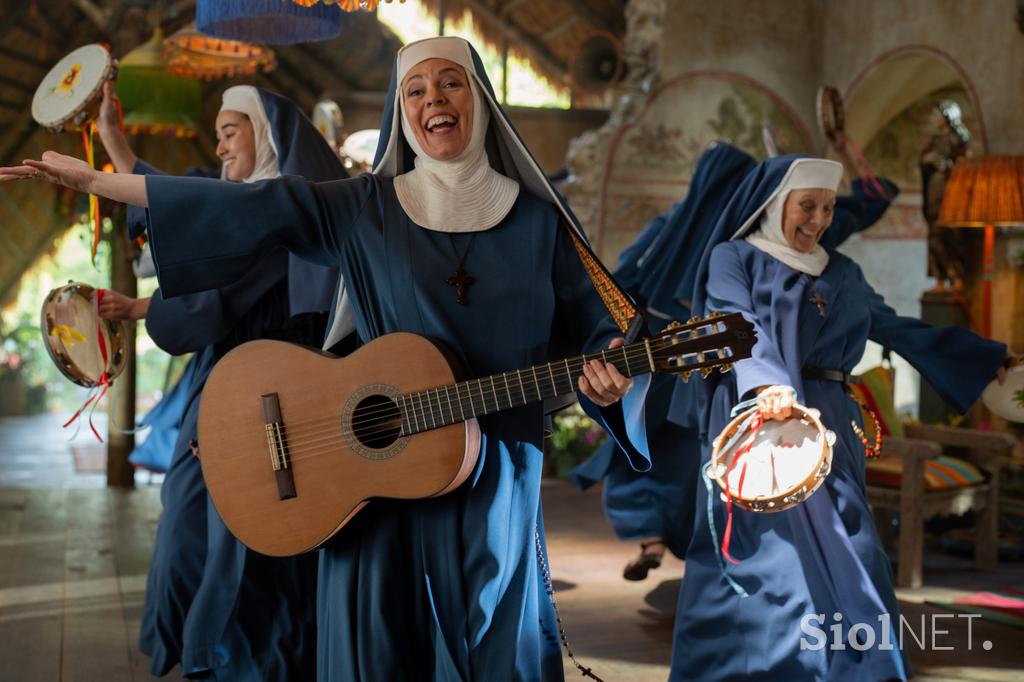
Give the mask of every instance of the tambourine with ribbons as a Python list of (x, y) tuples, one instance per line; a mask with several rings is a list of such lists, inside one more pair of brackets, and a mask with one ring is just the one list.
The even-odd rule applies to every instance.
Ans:
[(49, 355), (60, 372), (71, 381), (90, 390), (86, 402), (63, 426), (68, 427), (89, 407), (89, 424), (94, 434), (102, 442), (101, 438), (91, 421), (92, 413), (114, 379), (122, 373), (127, 363), (125, 330), (121, 322), (99, 317), (98, 310), (104, 291), (83, 283), (71, 282), (54, 289), (45, 298), (41, 312), (41, 327), (44, 343)]
[[(105, 47), (99, 44), (90, 44), (75, 49), (59, 61), (43, 78), (34, 95), (31, 108), (33, 119), (52, 132), (81, 131), (86, 160), (91, 167), (95, 167), (93, 140), (96, 120), (101, 105), (103, 85), (108, 81), (117, 79), (118, 64)], [(89, 214), (93, 229), (92, 259), (94, 266), (100, 231), (99, 203), (97, 196), (89, 194)]]
[(831, 141), (840, 136), (850, 148), (855, 162), (859, 168), (864, 180), (865, 193), (874, 198), (892, 199), (891, 194), (878, 179), (868, 166), (862, 150), (856, 142), (845, 134), (845, 110), (842, 97), (835, 87), (824, 85), (817, 91), (816, 106), (817, 120), (819, 129), (826, 138)]

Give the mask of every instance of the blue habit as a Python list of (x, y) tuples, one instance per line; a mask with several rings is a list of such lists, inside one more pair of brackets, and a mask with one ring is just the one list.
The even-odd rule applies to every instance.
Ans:
[[(760, 514), (734, 509), (730, 554), (741, 562), (723, 569), (750, 596), (742, 597), (725, 581), (708, 522), (708, 495), (703, 485), (698, 487), (695, 531), (686, 555), (686, 569), (677, 609), (671, 680), (805, 679), (866, 681), (909, 678), (909, 670), (896, 642), (888, 651), (882, 637), (883, 621), (900, 622), (889, 563), (878, 540), (864, 490), (865, 451), (850, 423), (862, 424), (859, 409), (840, 382), (801, 379), (803, 366), (850, 371), (862, 356), (868, 338), (890, 348), (909, 361), (951, 404), (965, 411), (995, 374), (1005, 355), (1005, 345), (982, 339), (960, 327), (933, 328), (917, 319), (898, 316), (866, 282), (858, 265), (832, 249), (827, 267), (817, 279), (796, 271), (739, 239), (712, 247), (703, 260), (694, 307), (700, 311), (738, 312), (754, 323), (758, 336), (752, 358), (737, 363), (733, 372), (711, 382), (705, 406), (706, 433), (702, 463), (710, 457), (710, 439), (727, 424), (731, 408), (761, 385), (793, 385), (803, 403), (820, 410), (822, 422), (836, 434), (831, 472), (822, 487), (801, 505), (779, 513)], [(731, 235), (778, 184), (792, 158), (781, 157), (762, 164), (740, 190), (716, 228), (716, 236)], [(871, 628), (875, 643), (864, 650), (805, 647), (818, 641), (800, 626), (821, 613), (826, 620), (810, 622), (831, 634), (834, 613), (840, 613), (844, 638), (855, 623)], [(725, 511), (716, 493), (711, 501), (718, 534), (725, 527)], [(823, 317), (811, 299), (815, 292), (827, 301)]]
[[(287, 177), (246, 187), (188, 178), (147, 177), (151, 237), (161, 285), (174, 295), (231, 281), (251, 265), (261, 249), (279, 244), (304, 257), (339, 266), (350, 289), (359, 339), (365, 342), (389, 332), (412, 332), (440, 339), (462, 360), (470, 377), (511, 370), (605, 345), (607, 334), (596, 333), (608, 316), (585, 274), (554, 206), (524, 191), (502, 223), (484, 232), (453, 235), (426, 230), (411, 222), (396, 199), (392, 179), (366, 175), (350, 180), (316, 185)], [(562, 662), (553, 610), (543, 589), (534, 534), (543, 535), (540, 508), (543, 426), (541, 403), (481, 418), (482, 452), (471, 478), (455, 492), (435, 499), (414, 501), (375, 500), (320, 553), (317, 678), (324, 681), (431, 679), (562, 680)], [(605, 423), (640, 468), (647, 464), (642, 405), (647, 383), (640, 379), (621, 404), (600, 411)], [(466, 270), (476, 278), (465, 305), (458, 305), (454, 290), (445, 283), (464, 251)], [(187, 204), (199, 218), (177, 226), (173, 217)]]

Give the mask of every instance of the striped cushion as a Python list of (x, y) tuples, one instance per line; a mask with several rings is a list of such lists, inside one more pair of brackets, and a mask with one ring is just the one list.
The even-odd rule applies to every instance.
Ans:
[[(889, 369), (880, 366), (871, 369), (860, 375), (861, 383), (851, 385), (851, 389), (860, 400), (874, 411), (875, 415), (878, 419), (884, 436), (904, 437), (904, 427), (894, 405), (892, 375)], [(865, 416), (864, 424), (870, 427), (871, 420)], [(874, 436), (870, 433), (869, 438)]]
[[(941, 455), (925, 462), (924, 485), (926, 491), (937, 491), (976, 485), (984, 482), (985, 478), (979, 469), (967, 461), (952, 457)], [(868, 485), (899, 488), (901, 483), (903, 459), (899, 454), (888, 454), (878, 459), (868, 460), (866, 464), (866, 481)]]

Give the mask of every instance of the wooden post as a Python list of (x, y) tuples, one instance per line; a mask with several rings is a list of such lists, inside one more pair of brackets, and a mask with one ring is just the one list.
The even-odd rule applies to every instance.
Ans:
[[(120, 432), (114, 424), (126, 429), (134, 428), (135, 421), (136, 379), (136, 323), (125, 323), (127, 362), (124, 371), (114, 382), (111, 390), (108, 411), (107, 486), (130, 488), (134, 486), (134, 469), (127, 459), (135, 445), (134, 434)], [(137, 294), (137, 283), (132, 268), (132, 247), (123, 224), (123, 218), (117, 217), (114, 221), (114, 229), (110, 236), (111, 252), (111, 289), (134, 298)]]

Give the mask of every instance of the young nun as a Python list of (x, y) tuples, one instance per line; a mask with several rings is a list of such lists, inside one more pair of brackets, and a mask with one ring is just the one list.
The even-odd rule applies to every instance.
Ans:
[[(718, 221), (700, 264), (693, 299), (693, 313), (738, 312), (754, 323), (758, 337), (752, 358), (738, 362), (733, 372), (708, 382), (703, 414), (704, 464), (709, 460), (712, 439), (721, 432), (737, 402), (754, 397), (766, 419), (788, 418), (794, 399), (820, 411), (822, 423), (836, 434), (831, 472), (821, 487), (800, 505), (778, 513), (733, 512), (730, 555), (740, 563), (725, 565), (707, 520), (712, 512), (719, 535), (726, 524), (725, 508), (700, 485), (694, 534), (686, 554), (686, 569), (677, 610), (671, 680), (763, 679), (873, 681), (909, 678), (908, 665), (897, 645), (889, 648), (882, 632), (886, 618), (896, 627), (899, 617), (888, 561), (877, 538), (864, 490), (865, 448), (850, 422), (861, 425), (861, 414), (843, 379), (861, 358), (868, 338), (890, 348), (909, 361), (951, 405), (964, 412), (1002, 368), (1008, 356), (1005, 344), (983, 339), (960, 327), (932, 327), (916, 319), (898, 316), (872, 288), (855, 262), (819, 242), (830, 226), (842, 166), (834, 161), (789, 156), (769, 159), (748, 175)], [(801, 626), (808, 619), (830, 634), (837, 613), (845, 638), (855, 623), (871, 630), (856, 646), (801, 646), (801, 641), (816, 642)]]
[[(250, 552), (230, 534), (208, 498), (199, 463), (190, 446), (197, 437), (198, 408), (203, 385), (216, 360), (243, 341), (273, 337), (314, 345), (322, 344), (338, 270), (307, 263), (278, 250), (265, 255), (218, 288), (167, 299), (159, 288), (151, 298), (135, 299), (107, 291), (98, 309), (102, 316), (117, 319), (144, 319), (152, 339), (170, 354), (194, 353), (192, 374), (171, 466), (160, 491), (164, 509), (150, 566), (139, 647), (150, 657), (152, 674), (165, 675), (179, 662), (185, 676), (231, 680), (275, 680), (308, 679), (314, 675), (316, 557), (272, 559)], [(319, 181), (346, 177), (343, 167), (311, 123), (291, 101), (248, 85), (226, 89), (216, 124), (222, 180), (249, 184), (288, 173)], [(160, 171), (136, 158), (119, 129), (113, 93), (107, 86), (97, 127), (118, 171), (162, 175)], [(129, 227), (145, 228), (145, 211), (130, 206)], [(193, 219), (194, 211), (185, 210), (181, 222)]]
[[(469, 376), (484, 376), (604, 347), (614, 326), (586, 275), (569, 233), (584, 240), (577, 221), (545, 178), (497, 102), (478, 55), (465, 40), (447, 36), (415, 42), (401, 49), (395, 63), (374, 173), (345, 181), (316, 184), (292, 177), (234, 186), (203, 179), (125, 176), (103, 178), (73, 158), (45, 154), (46, 161), (4, 171), (8, 176), (34, 175), (148, 207), (153, 251), (164, 294), (176, 295), (232, 281), (265, 250), (279, 245), (319, 263), (339, 265), (350, 295), (358, 336), (363, 342), (398, 330), (428, 335), (445, 343), (462, 361)], [(374, 500), (320, 553), (317, 674), (320, 680), (561, 680), (563, 676), (557, 626), (540, 565), (545, 552), (540, 502), (544, 417), (541, 403), (481, 417), (481, 455), (469, 479), (454, 492), (425, 501)], [(623, 377), (613, 366), (594, 361), (577, 381), (584, 406), (607, 427), (639, 468), (648, 466), (642, 404), (648, 381)], [(187, 208), (196, 218), (183, 223), (173, 218)]]

